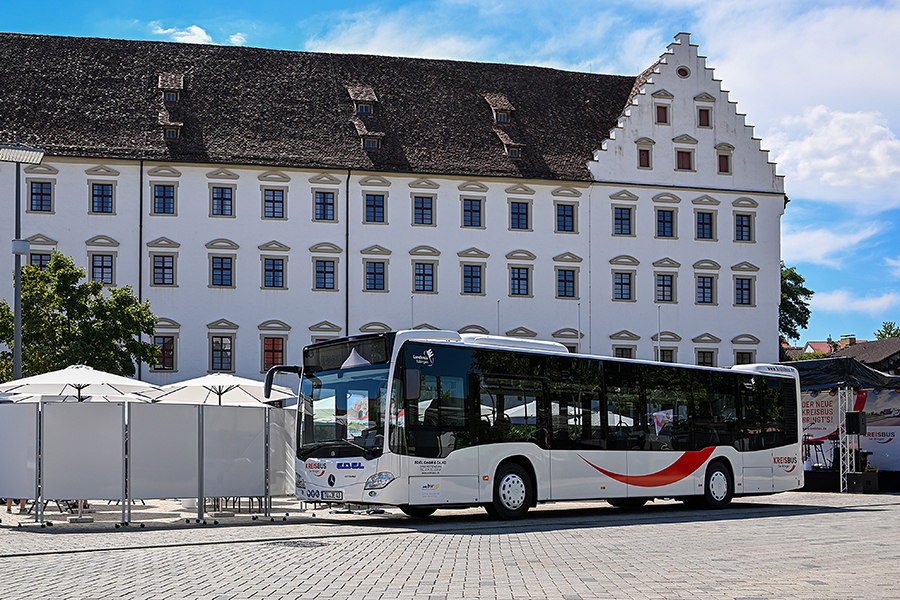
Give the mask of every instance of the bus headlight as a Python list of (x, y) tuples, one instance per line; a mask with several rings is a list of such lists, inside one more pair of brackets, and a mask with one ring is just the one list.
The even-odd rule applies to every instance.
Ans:
[(381, 489), (385, 487), (395, 479), (394, 475), (388, 472), (379, 472), (369, 477), (365, 485), (365, 489)]
[(302, 475), (301, 474), (297, 474), (296, 481), (296, 488), (299, 489), (306, 489), (305, 482)]

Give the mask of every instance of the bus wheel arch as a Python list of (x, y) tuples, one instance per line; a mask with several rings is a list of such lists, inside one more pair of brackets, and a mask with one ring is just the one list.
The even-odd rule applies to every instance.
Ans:
[(498, 465), (494, 474), (492, 501), (483, 505), (490, 516), (496, 519), (510, 520), (520, 518), (527, 512), (529, 508), (536, 505), (536, 496), (537, 480), (533, 465), (526, 459), (522, 457), (513, 457), (503, 461)]

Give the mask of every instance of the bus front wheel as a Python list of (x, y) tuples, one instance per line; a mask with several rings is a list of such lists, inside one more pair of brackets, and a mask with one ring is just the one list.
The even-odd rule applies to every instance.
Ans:
[(516, 519), (524, 516), (533, 502), (534, 488), (530, 476), (525, 468), (515, 463), (510, 463), (500, 466), (494, 480), (493, 501), (484, 507), (492, 518), (507, 520)]
[(706, 482), (704, 496), (706, 506), (712, 509), (719, 509), (724, 508), (729, 505), (733, 497), (734, 483), (730, 471), (725, 465), (720, 462), (714, 462), (709, 465), (706, 474)]
[(411, 517), (418, 518), (425, 518), (431, 516), (437, 509), (433, 507), (422, 506), (406, 505), (401, 505), (400, 508), (402, 512)]

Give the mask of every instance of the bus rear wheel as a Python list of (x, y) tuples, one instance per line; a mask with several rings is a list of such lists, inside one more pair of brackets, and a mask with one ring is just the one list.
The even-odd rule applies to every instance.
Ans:
[(607, 502), (614, 507), (619, 508), (639, 508), (647, 503), (648, 499), (644, 498), (615, 498), (613, 499), (607, 499)]
[(494, 482), (493, 501), (484, 506), (490, 516), (496, 519), (509, 520), (520, 518), (525, 515), (533, 502), (534, 494), (534, 487), (530, 476), (525, 468), (515, 463), (508, 463), (500, 467), (495, 476)]
[(727, 507), (732, 500), (734, 488), (734, 483), (730, 471), (725, 465), (720, 462), (714, 462), (709, 465), (706, 474), (705, 490), (703, 498), (706, 507), (713, 509), (719, 509)]
[(411, 517), (418, 518), (425, 518), (431, 516), (437, 509), (433, 507), (422, 506), (406, 505), (401, 505), (400, 508), (402, 512)]

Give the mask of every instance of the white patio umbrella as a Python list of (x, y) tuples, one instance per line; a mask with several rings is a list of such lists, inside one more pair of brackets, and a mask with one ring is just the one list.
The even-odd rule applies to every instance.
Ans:
[(138, 394), (110, 394), (83, 396), (79, 399), (78, 396), (70, 395), (58, 396), (54, 395), (34, 394), (17, 394), (9, 397), (10, 401), (18, 403), (39, 402), (88, 402), (92, 403), (103, 402), (113, 403), (120, 402), (131, 402), (150, 403), (151, 399), (145, 396)]
[(119, 395), (160, 388), (139, 380), (112, 374), (83, 365), (74, 365), (63, 369), (7, 382), (0, 384), (0, 392), (11, 392), (17, 394), (33, 394), (57, 396), (75, 395), (80, 402), (87, 396), (115, 394)]
[[(151, 390), (143, 393), (155, 402), (168, 403), (221, 405), (236, 406), (253, 406), (257, 407), (265, 405), (264, 382), (222, 373), (216, 373), (197, 378), (167, 385), (158, 390)], [(296, 396), (289, 388), (273, 385), (271, 396), (268, 401), (285, 399)]]

